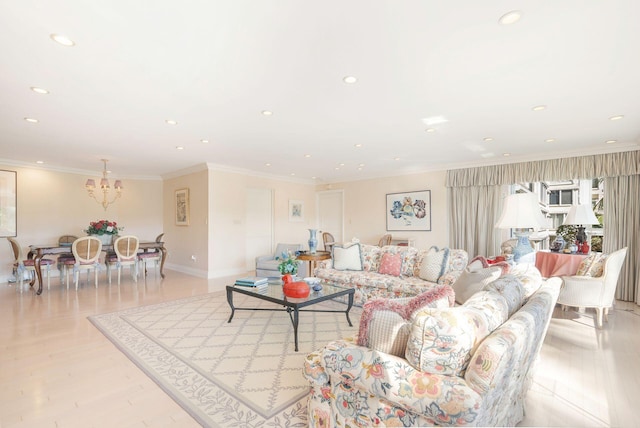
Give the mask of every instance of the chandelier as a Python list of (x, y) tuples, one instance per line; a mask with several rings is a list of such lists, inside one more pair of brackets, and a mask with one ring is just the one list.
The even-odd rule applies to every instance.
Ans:
[(102, 176), (100, 183), (100, 188), (102, 191), (102, 202), (97, 198), (94, 191), (96, 190), (96, 184), (94, 179), (88, 179), (85, 185), (89, 195), (91, 197), (97, 202), (102, 205), (106, 212), (108, 206), (117, 200), (121, 196), (121, 192), (123, 188), (121, 180), (115, 180), (114, 187), (116, 194), (110, 202), (109, 199), (109, 193), (111, 189), (107, 175), (110, 171), (107, 170), (107, 164), (108, 160), (104, 159), (101, 159), (104, 165)]

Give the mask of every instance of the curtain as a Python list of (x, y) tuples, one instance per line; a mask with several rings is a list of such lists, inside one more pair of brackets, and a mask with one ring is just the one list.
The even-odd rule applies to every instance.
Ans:
[(458, 249), (465, 249), (471, 258), (477, 255), (491, 256), (499, 253), (500, 247), (500, 235), (496, 233), (484, 233), (488, 231), (493, 232), (494, 226), (498, 220), (502, 206), (501, 195), (501, 186), (476, 186), (468, 187), (449, 188), (447, 194), (448, 206), (453, 208), (449, 211), (449, 221), (450, 247)]
[(627, 255), (621, 271), (615, 296), (617, 300), (630, 301), (640, 304), (640, 274), (638, 270), (640, 263), (640, 182), (640, 175), (611, 177), (605, 179), (604, 219), (605, 238), (603, 244), (603, 252), (609, 253), (627, 246)]

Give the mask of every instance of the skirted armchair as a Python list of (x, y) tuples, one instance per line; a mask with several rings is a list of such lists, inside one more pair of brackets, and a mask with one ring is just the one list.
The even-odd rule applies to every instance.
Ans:
[[(274, 254), (260, 256), (256, 257), (256, 276), (267, 277), (274, 277), (281, 276), (278, 267), (280, 261), (276, 258), (281, 258), (283, 253), (300, 251), (304, 250), (302, 244), (292, 244), (278, 243)], [(303, 277), (307, 276), (306, 268), (306, 264), (301, 261), (298, 261), (299, 266), (298, 271), (298, 276)]]

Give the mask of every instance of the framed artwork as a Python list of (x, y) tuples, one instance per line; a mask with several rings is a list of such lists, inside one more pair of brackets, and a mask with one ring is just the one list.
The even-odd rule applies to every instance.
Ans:
[(387, 231), (431, 231), (431, 203), (430, 190), (388, 194), (386, 196), (386, 217)]
[(304, 221), (304, 205), (303, 201), (297, 200), (289, 200), (289, 222), (300, 222)]
[(0, 170), (0, 237), (13, 237), (17, 236), (17, 175), (16, 171), (12, 171)]
[(183, 189), (179, 189), (175, 191), (175, 224), (178, 226), (189, 226), (189, 219), (190, 215), (189, 208), (190, 203), (189, 198), (189, 191), (188, 187)]

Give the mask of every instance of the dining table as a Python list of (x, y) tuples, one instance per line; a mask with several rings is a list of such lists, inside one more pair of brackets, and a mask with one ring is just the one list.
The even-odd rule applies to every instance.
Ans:
[[(43, 290), (43, 285), (41, 267), (41, 260), (47, 255), (55, 255), (71, 253), (71, 245), (49, 244), (51, 245), (30, 245), (30, 250), (27, 258), (34, 259), (35, 272), (36, 274), (29, 284), (32, 288), (37, 280), (38, 286), (36, 294), (41, 295)], [(163, 270), (167, 254), (164, 242), (150, 241), (141, 241), (139, 244), (139, 250), (146, 252), (153, 250), (161, 253), (160, 269), (160, 274), (162, 278), (166, 278)], [(113, 251), (113, 244), (102, 245), (102, 252), (108, 252)]]

